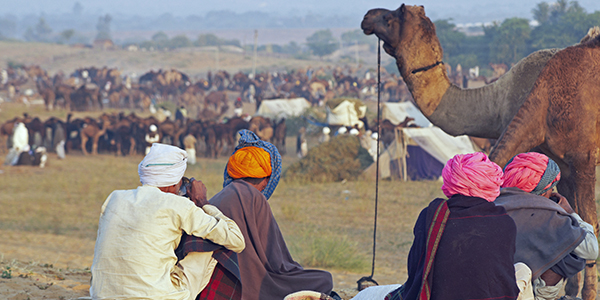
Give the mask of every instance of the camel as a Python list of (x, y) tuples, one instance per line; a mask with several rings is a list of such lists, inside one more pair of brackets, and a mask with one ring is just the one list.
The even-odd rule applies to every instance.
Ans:
[(261, 140), (271, 142), (272, 136), (273, 138), (274, 131), (271, 120), (269, 118), (265, 118), (261, 116), (255, 116), (250, 120), (249, 125), (249, 130), (255, 132), (259, 136)]
[[(403, 4), (397, 10), (375, 9), (368, 11), (363, 20), (361, 26), (365, 34), (375, 34), (384, 42), (383, 47), (385, 51), (396, 59), (397, 66), (411, 93), (416, 104), (428, 119), (447, 133), (454, 136), (465, 135), (484, 138), (499, 139), (531, 92), (538, 77), (548, 62), (561, 49), (548, 49), (536, 51), (520, 61), (496, 81), (477, 89), (463, 89), (450, 83), (442, 61), (443, 53), (440, 43), (435, 34), (435, 25), (426, 17), (423, 6), (408, 6)], [(593, 197), (586, 200), (574, 199), (575, 191), (584, 192), (580, 188), (581, 183), (574, 185), (573, 180), (562, 180), (559, 189), (574, 205), (586, 221), (592, 221), (597, 228), (595, 213), (591, 215), (582, 211), (595, 212), (593, 193), (593, 174), (587, 174), (589, 167), (584, 167), (586, 174), (578, 174), (574, 177), (581, 177), (592, 178), (592, 189), (587, 189), (584, 195)], [(586, 272), (585, 289), (586, 299), (593, 299), (595, 295), (596, 267), (587, 267)], [(598, 31), (590, 31), (583, 41), (591, 39)], [(502, 153), (518, 154), (518, 152), (503, 150)], [(563, 162), (562, 170), (569, 171)], [(513, 133), (504, 143), (510, 142)], [(584, 69), (595, 66), (593, 62)], [(570, 169), (581, 166), (569, 165)], [(532, 107), (526, 109), (533, 113)], [(503, 163), (495, 157), (496, 162)]]
[(278, 121), (274, 120), (273, 125), (274, 131), (272, 139), (273, 143), (278, 149), (281, 155), (285, 155), (286, 153), (286, 135), (287, 127), (285, 122), (285, 118), (282, 118)]
[[(569, 200), (573, 207), (585, 221), (593, 225), (597, 235), (598, 231), (595, 197), (595, 166), (599, 164), (600, 144), (600, 67), (600, 35), (593, 39), (561, 50), (550, 59), (540, 74), (530, 94), (502, 135), (490, 154), (490, 159), (503, 166), (515, 155), (537, 147), (557, 162), (561, 168), (562, 176), (558, 186), (559, 191)], [(583, 293), (583, 299), (596, 299), (596, 262), (587, 263)]]
[(559, 49), (549, 49), (536, 51), (520, 61), (503, 76), (493, 83), (476, 89), (463, 89), (451, 83), (442, 61), (443, 51), (435, 32), (435, 26), (425, 14), (423, 6), (402, 6), (396, 10), (376, 9), (368, 11), (363, 20), (361, 26), (365, 34), (375, 34), (384, 42), (383, 47), (385, 51), (396, 59), (397, 66), (417, 106), (432, 123), (453, 136), (464, 135), (498, 139), (532, 88), (536, 78), (546, 63)]
[(92, 140), (92, 148), (91, 155), (98, 155), (98, 140), (106, 131), (107, 125), (102, 126), (96, 120), (89, 117), (86, 117), (79, 132), (81, 140), (81, 148), (84, 155), (88, 155), (89, 153), (86, 147), (88, 140)]

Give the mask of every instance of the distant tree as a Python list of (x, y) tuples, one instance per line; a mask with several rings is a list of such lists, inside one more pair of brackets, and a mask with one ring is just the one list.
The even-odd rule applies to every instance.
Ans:
[(512, 18), (508, 19), (505, 19), (499, 27), (496, 36), (494, 37), (490, 46), (491, 52), (490, 58), (494, 61), (509, 64), (515, 63), (528, 54), (528, 43), (530, 38), (531, 28), (530, 28), (528, 19), (518, 18)]
[(444, 60), (460, 54), (464, 52), (464, 49), (461, 48), (465, 44), (466, 36), (464, 33), (457, 31), (455, 24), (451, 23), (451, 19), (447, 19), (443, 20), (439, 20), (434, 22), (436, 29), (436, 33), (444, 51)]
[(544, 23), (548, 21), (550, 17), (550, 6), (549, 4), (545, 2), (541, 2), (536, 5), (536, 8), (532, 9), (533, 18), (540, 24)]
[(75, 3), (72, 9), (73, 14), (77, 15), (81, 15), (81, 14), (83, 11), (83, 7), (79, 1)]
[(110, 25), (112, 18), (109, 14), (107, 14), (103, 17), (99, 17), (98, 22), (96, 26), (96, 28), (98, 32), (95, 39), (98, 40), (111, 40)]
[(195, 42), (195, 45), (200, 47), (207, 46), (219, 46), (220, 44), (220, 40), (216, 35), (212, 34), (200, 34)]
[(73, 36), (74, 36), (75, 32), (73, 29), (69, 29), (61, 32), (60, 35), (59, 35), (62, 42), (67, 43), (70, 41)]
[(533, 29), (531, 34), (530, 51), (533, 51), (546, 48), (563, 48), (576, 43), (585, 35), (590, 27), (600, 25), (600, 11), (588, 15), (583, 8), (579, 5), (577, 1), (573, 1), (567, 5), (564, 1), (550, 6), (551, 16), (546, 21)]
[(286, 54), (295, 55), (301, 52), (302, 49), (301, 48), (296, 42), (292, 41), (282, 47), (282, 53)]
[(29, 41), (48, 42), (50, 39), (50, 34), (52, 33), (52, 29), (48, 25), (43, 17), (40, 17), (38, 22), (34, 28), (28, 27), (24, 35), (25, 40)]
[(306, 38), (306, 42), (307, 46), (311, 49), (314, 54), (322, 58), (324, 56), (332, 53), (339, 48), (339, 44), (333, 37), (332, 32), (329, 29), (325, 30), (321, 30), (317, 31), (310, 36)]
[(352, 44), (356, 43), (361, 44), (367, 44), (371, 45), (371, 44), (375, 45), (376, 43), (377, 38), (373, 35), (365, 35), (362, 30), (358, 29), (350, 31), (348, 31), (341, 34), (341, 39), (344, 44)]
[(164, 31), (160, 31), (156, 33), (150, 38), (155, 48), (160, 49), (166, 48), (169, 42), (169, 38), (166, 33), (162, 32)]
[(169, 48), (172, 49), (179, 48), (188, 47), (192, 46), (192, 43), (187, 36), (182, 34), (183, 35), (178, 35), (172, 38), (169, 42)]

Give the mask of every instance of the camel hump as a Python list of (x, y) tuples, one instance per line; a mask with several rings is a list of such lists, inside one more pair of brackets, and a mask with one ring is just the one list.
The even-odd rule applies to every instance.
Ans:
[(588, 41), (592, 40), (600, 36), (600, 27), (598, 26), (594, 26), (589, 29), (587, 34), (581, 39), (580, 43), (584, 43)]

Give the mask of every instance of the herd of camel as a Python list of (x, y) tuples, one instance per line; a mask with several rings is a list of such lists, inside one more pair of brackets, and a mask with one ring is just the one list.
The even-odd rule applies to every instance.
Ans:
[[(0, 89), (12, 89), (12, 94), (29, 81), (35, 83), (36, 90), (48, 110), (63, 109), (70, 111), (80, 111), (101, 110), (105, 108), (126, 109), (142, 111), (147, 110), (153, 104), (167, 101), (187, 108), (197, 118), (218, 120), (229, 110), (228, 95), (236, 95), (241, 101), (255, 103), (257, 109), (262, 100), (303, 97), (314, 104), (323, 103), (333, 98), (342, 97), (364, 98), (365, 94), (375, 94), (376, 88), (375, 76), (358, 76), (351, 67), (324, 67), (313, 70), (309, 68), (282, 72), (265, 72), (254, 75), (238, 72), (232, 75), (223, 69), (214, 73), (208, 72), (206, 78), (193, 78), (178, 70), (152, 70), (134, 79), (132, 75), (123, 75), (117, 68), (103, 68), (90, 67), (77, 69), (67, 77), (61, 70), (52, 76), (39, 66), (22, 66), (18, 71), (8, 67), (0, 84)], [(409, 95), (408, 91), (402, 81), (393, 75), (385, 74), (383, 86), (387, 99), (394, 101), (406, 100)]]
[(184, 148), (183, 139), (188, 135), (192, 135), (199, 141), (198, 145), (204, 145), (205, 156), (215, 158), (224, 153), (233, 149), (237, 131), (244, 129), (252, 130), (264, 139), (273, 143), (279, 148), (281, 153), (285, 153), (285, 135), (286, 129), (285, 118), (278, 121), (272, 121), (268, 118), (257, 116), (253, 117), (249, 120), (241, 117), (230, 118), (224, 123), (211, 120), (191, 119), (179, 119), (175, 120), (167, 119), (160, 121), (154, 116), (142, 118), (133, 113), (127, 115), (123, 113), (104, 113), (99, 117), (72, 118), (70, 113), (64, 121), (55, 117), (51, 117), (45, 120), (25, 114), (21, 117), (16, 117), (0, 125), (0, 134), (5, 140), (10, 149), (10, 136), (16, 123), (21, 122), (25, 124), (29, 134), (29, 144), (35, 147), (43, 146), (52, 152), (61, 140), (65, 141), (65, 151), (69, 153), (75, 151), (80, 151), (85, 155), (94, 155), (100, 153), (111, 153), (117, 155), (144, 155), (147, 146), (146, 135), (151, 134), (150, 127), (154, 125), (160, 141)]
[[(364, 17), (361, 26), (365, 34), (374, 34), (384, 42), (383, 49), (396, 60), (397, 66), (417, 106), (433, 124), (452, 135), (467, 135), (498, 140), (490, 154), (490, 159), (503, 167), (516, 154), (534, 149), (545, 153), (559, 164), (562, 174), (558, 188), (584, 220), (593, 225), (597, 235), (598, 231), (595, 197), (595, 168), (599, 161), (600, 133), (600, 28), (594, 26), (578, 44), (562, 49), (548, 49), (535, 52), (520, 61), (495, 82), (476, 89), (463, 89), (451, 83), (443, 64), (443, 51), (435, 31), (435, 26), (425, 14), (424, 6), (410, 6), (402, 4), (397, 10), (377, 9), (370, 10)], [(585, 300), (596, 299), (597, 271), (595, 263), (590, 261), (586, 266), (582, 295)], [(579, 289), (579, 280), (569, 280), (566, 290), (567, 295), (575, 296)]]

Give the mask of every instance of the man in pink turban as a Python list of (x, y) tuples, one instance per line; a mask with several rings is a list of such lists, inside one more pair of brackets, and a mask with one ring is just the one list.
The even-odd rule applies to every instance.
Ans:
[(522, 262), (529, 266), (532, 272), (533, 290), (536, 299), (556, 299), (564, 283), (564, 279), (572, 276), (584, 269), (587, 260), (595, 261), (598, 256), (598, 243), (592, 226), (581, 219), (573, 210), (566, 199), (558, 193), (553, 193), (552, 189), (560, 181), (560, 169), (554, 161), (543, 154), (533, 152), (517, 154), (505, 167), (503, 190), (495, 203), (505, 208), (507, 212), (515, 221), (517, 228), (515, 262)]
[(516, 231), (515, 223), (506, 213), (505, 209), (494, 204), (495, 198), (499, 195), (503, 177), (502, 169), (481, 152), (471, 154), (457, 155), (447, 162), (442, 172), (444, 183), (441, 189), (449, 199), (435, 199), (420, 213), (414, 228), (415, 238), (408, 257), (408, 279), (401, 287), (387, 295), (385, 299), (439, 299), (452, 300), (475, 299), (517, 299), (520, 291), (516, 283), (513, 261)]

